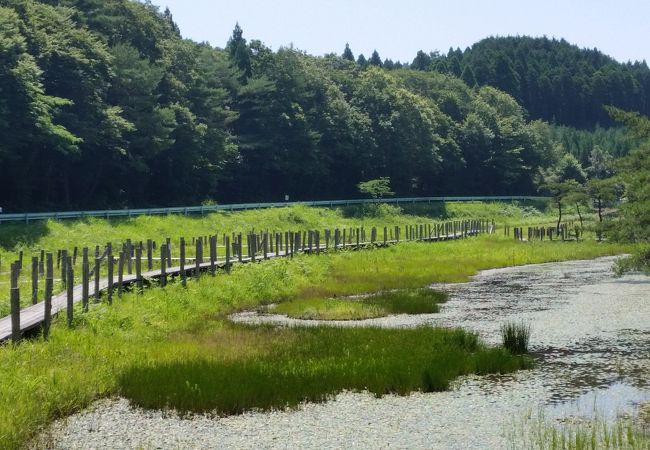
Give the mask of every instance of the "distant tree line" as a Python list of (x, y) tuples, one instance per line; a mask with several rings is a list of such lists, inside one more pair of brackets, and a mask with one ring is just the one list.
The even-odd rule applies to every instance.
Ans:
[(480, 41), (464, 51), (451, 48), (447, 54), (418, 52), (411, 65), (415, 70), (434, 71), (453, 75), (462, 79), (470, 86), (494, 86), (512, 95), (529, 113), (531, 118), (573, 127), (590, 128), (597, 124), (608, 126), (614, 123), (602, 106), (609, 105), (650, 115), (650, 70), (645, 61), (620, 63), (596, 49), (582, 49), (563, 40), (525, 37), (492, 37)]
[(209, 199), (217, 202), (281, 200), (287, 193), (292, 200), (357, 197), (359, 182), (388, 177), (396, 195), (477, 194), (521, 194), (537, 192), (541, 174), (559, 165), (568, 150), (587, 166), (590, 153), (598, 144), (608, 156), (628, 151), (614, 130), (581, 133), (530, 120), (526, 111), (509, 93), (481, 82), (479, 87), (448, 70), (417, 70), (380, 58), (376, 50), (370, 58), (355, 57), (348, 45), (342, 54), (313, 57), (290, 47), (272, 51), (258, 40), (247, 41), (238, 25), (223, 50), (183, 39), (169, 11), (160, 12), (154, 5), (127, 0), (0, 0), (0, 205), (7, 210), (33, 210), (51, 208), (91, 208), (193, 204)]

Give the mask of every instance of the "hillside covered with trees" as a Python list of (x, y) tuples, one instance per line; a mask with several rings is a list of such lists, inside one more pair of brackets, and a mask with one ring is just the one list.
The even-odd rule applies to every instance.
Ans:
[(512, 95), (529, 113), (532, 118), (568, 126), (590, 128), (597, 124), (608, 126), (614, 123), (602, 106), (609, 105), (650, 115), (650, 70), (645, 61), (620, 63), (596, 49), (582, 49), (563, 40), (526, 37), (492, 37), (480, 41), (464, 51), (457, 49), (450, 49), (447, 54), (418, 52), (411, 66), (415, 69), (450, 74), (461, 78), (471, 86), (494, 86)]
[[(511, 55), (533, 51), (512, 43), (512, 52), (494, 56), (487, 39), (459, 56), (460, 72), (451, 55), (431, 59), (418, 70), (381, 60), (377, 51), (369, 60), (354, 57), (349, 46), (342, 55), (315, 57), (290, 47), (273, 51), (257, 40), (247, 41), (238, 25), (223, 49), (183, 39), (169, 11), (161, 12), (151, 4), (125, 0), (0, 0), (0, 171), (0, 204), (7, 210), (23, 210), (193, 204), (203, 201), (278, 201), (288, 194), (293, 200), (358, 197), (358, 182), (388, 176), (397, 195), (535, 194), (542, 173), (560, 164), (568, 151), (586, 168), (594, 146), (603, 145), (605, 154), (625, 154), (629, 148), (615, 130), (585, 131), (556, 127), (530, 117), (552, 120), (590, 110), (599, 117), (578, 114), (569, 126), (601, 122), (592, 81), (583, 84), (593, 90), (571, 89), (579, 97), (569, 113), (551, 97), (538, 101), (524, 85)], [(622, 67), (632, 87), (626, 104), (607, 98), (622, 107), (644, 111), (648, 104), (646, 65), (620, 65), (594, 51), (593, 68)], [(550, 55), (558, 50), (557, 59), (577, 59), (558, 51), (566, 45), (549, 41), (548, 49), (533, 57), (544, 67), (550, 67)], [(518, 87), (498, 80), (493, 65), (502, 60), (513, 66), (512, 79), (520, 81)], [(569, 72), (574, 83), (590, 69)], [(563, 101), (574, 102), (573, 98), (558, 92)], [(482, 59), (490, 67), (481, 72)]]

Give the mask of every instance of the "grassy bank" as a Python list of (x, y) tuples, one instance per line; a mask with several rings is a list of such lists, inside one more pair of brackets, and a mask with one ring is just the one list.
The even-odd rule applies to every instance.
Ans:
[[(221, 212), (203, 216), (146, 216), (106, 220), (94, 218), (84, 220), (35, 222), (28, 224), (3, 224), (0, 228), (0, 316), (9, 315), (9, 273), (10, 265), (22, 250), (24, 264), (20, 284), (23, 306), (31, 301), (31, 257), (40, 255), (41, 249), (52, 252), (55, 258), (57, 250), (67, 249), (70, 255), (74, 247), (89, 247), (93, 258), (95, 246), (104, 247), (108, 241), (112, 243), (116, 256), (122, 243), (129, 239), (135, 243), (152, 239), (160, 244), (167, 238), (171, 239), (173, 256), (177, 257), (180, 236), (187, 238), (187, 257), (193, 257), (195, 252), (191, 241), (191, 237), (242, 233), (245, 242), (247, 233), (252, 230), (285, 231), (304, 231), (308, 229), (348, 229), (362, 227), (369, 231), (373, 227), (378, 227), (380, 235), (386, 225), (392, 234), (393, 226), (399, 226), (429, 224), (443, 221), (480, 218), (497, 220), (498, 225), (552, 224), (554, 220), (552, 213), (545, 212), (544, 204), (511, 202), (451, 202), (445, 203), (390, 205), (357, 205), (335, 209), (298, 206), (285, 208), (250, 211)], [(54, 293), (62, 292), (64, 288), (55, 264)], [(79, 255), (74, 269), (77, 278), (81, 272), (81, 258)], [(44, 277), (40, 275), (39, 298), (44, 296)], [(219, 255), (225, 255), (225, 249), (220, 239)], [(153, 261), (154, 269), (159, 269), (158, 260)], [(153, 256), (159, 256), (157, 249)]]
[[(411, 243), (384, 249), (299, 257), (234, 267), (230, 275), (207, 276), (189, 283), (185, 290), (178, 284), (147, 290), (141, 297), (130, 293), (112, 306), (97, 305), (86, 315), (77, 314), (73, 330), (68, 330), (61, 320), (53, 327), (51, 342), (27, 341), (14, 348), (7, 346), (0, 348), (0, 448), (15, 448), (23, 443), (48, 422), (79, 410), (99, 397), (126, 393), (143, 404), (149, 401), (160, 404), (154, 392), (143, 389), (154, 383), (157, 367), (161, 376), (183, 375), (179, 378), (165, 381), (168, 385), (183, 385), (185, 372), (168, 370), (175, 367), (196, 368), (208, 364), (217, 372), (236, 366), (256, 374), (263, 365), (245, 364), (277, 345), (279, 353), (290, 337), (272, 331), (232, 327), (223, 318), (231, 312), (296, 298), (318, 298), (374, 292), (387, 289), (418, 288), (434, 282), (463, 281), (480, 269), (528, 263), (593, 257), (627, 251), (625, 247), (587, 242), (522, 244), (506, 239), (482, 238), (433, 244)], [(397, 372), (383, 372), (388, 377), (376, 385), (392, 386), (395, 393), (417, 388), (399, 368), (408, 366), (391, 363)], [(346, 384), (350, 389), (358, 388), (341, 373), (331, 376), (339, 383), (317, 395), (328, 395)], [(273, 370), (290, 374), (296, 366), (286, 359)], [(479, 367), (463, 364), (452, 375)], [(295, 340), (310, 332), (293, 330)], [(328, 367), (337, 367), (339, 359), (333, 355)], [(510, 362), (504, 359), (505, 366), (495, 365), (494, 370), (506, 370)], [(127, 373), (134, 379), (131, 385), (124, 382)], [(360, 372), (360, 380), (368, 372)], [(407, 359), (409, 352), (400, 352)], [(191, 404), (182, 408), (193, 409)]]

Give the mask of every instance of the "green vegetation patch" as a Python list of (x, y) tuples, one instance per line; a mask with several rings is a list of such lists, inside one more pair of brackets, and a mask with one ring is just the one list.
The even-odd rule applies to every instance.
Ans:
[[(15, 347), (8, 345), (0, 346), (0, 449), (21, 448), (40, 430), (54, 419), (67, 416), (88, 406), (96, 399), (126, 392), (125, 379), (140, 372), (156, 383), (165, 384), (165, 374), (198, 365), (257, 365), (254, 370), (263, 370), (264, 354), (282, 355), (278, 348), (301, 348), (298, 337), (303, 338), (306, 334), (289, 334), (280, 330), (252, 332), (249, 328), (233, 328), (223, 318), (236, 311), (256, 309), (263, 303), (279, 303), (294, 298), (327, 298), (398, 289), (417, 288), (435, 283), (465, 281), (478, 270), (513, 265), (594, 257), (629, 252), (633, 247), (607, 242), (539, 242), (523, 243), (498, 235), (436, 243), (408, 243), (387, 248), (355, 252), (333, 252), (326, 255), (302, 255), (289, 259), (270, 260), (260, 264), (234, 265), (229, 275), (222, 273), (190, 281), (184, 289), (179, 282), (163, 288), (146, 289), (144, 294), (128, 293), (121, 299), (115, 298), (112, 306), (95, 304), (87, 314), (76, 311), (72, 330), (65, 327), (65, 315), (56, 319), (49, 343), (38, 339), (27, 340)], [(416, 352), (412, 341), (405, 340), (391, 348), (398, 353)], [(290, 365), (286, 355), (284, 370), (302, 370), (306, 357), (296, 354), (296, 364)], [(198, 385), (208, 397), (209, 393), (200, 380), (177, 377), (174, 382)], [(375, 331), (379, 340), (390, 340), (392, 330)], [(434, 351), (435, 341), (424, 341)], [(341, 341), (331, 340), (331, 348), (339, 345)], [(395, 378), (405, 376), (401, 368)], [(133, 386), (133, 397), (139, 390)], [(472, 358), (481, 358), (479, 351)]]
[(448, 297), (446, 293), (426, 288), (379, 292), (375, 295), (356, 298), (340, 299), (336, 298), (318, 299), (304, 299), (287, 301), (277, 305), (270, 310), (275, 313), (284, 314), (292, 318), (312, 320), (357, 320), (381, 317), (397, 314), (429, 314), (439, 312), (439, 305), (446, 301)]
[(120, 393), (138, 405), (147, 408), (172, 408), (181, 412), (216, 412), (222, 414), (234, 414), (253, 409), (265, 410), (295, 406), (306, 401), (323, 401), (342, 391), (368, 391), (378, 396), (386, 394), (407, 394), (414, 391), (432, 392), (446, 390), (453, 379), (464, 374), (506, 373), (529, 367), (531, 363), (528, 358), (515, 356), (500, 348), (488, 348), (472, 333), (458, 329), (437, 329), (426, 327), (404, 330), (391, 330), (375, 328), (341, 328), (327, 327), (280, 329), (261, 327), (248, 330), (258, 335), (256, 341), (272, 340), (276, 343), (265, 352), (243, 351), (244, 357), (233, 360), (218, 358), (218, 351), (206, 351), (201, 359), (180, 359), (160, 364), (139, 364), (124, 371), (119, 379)]

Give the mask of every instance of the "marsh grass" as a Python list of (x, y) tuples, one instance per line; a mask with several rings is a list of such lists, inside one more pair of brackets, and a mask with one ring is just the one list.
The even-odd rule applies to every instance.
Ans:
[(528, 347), (530, 339), (531, 328), (529, 324), (509, 322), (500, 327), (503, 347), (512, 353), (512, 354), (519, 355), (528, 353)]
[(315, 320), (357, 320), (381, 317), (397, 314), (429, 314), (439, 312), (439, 305), (447, 301), (448, 297), (446, 293), (426, 288), (406, 289), (382, 292), (372, 295), (345, 299), (333, 298), (319, 299), (321, 298), (292, 300), (281, 303), (272, 308), (270, 312), (287, 315), (292, 318)]
[(259, 328), (249, 331), (258, 334), (261, 340), (274, 339), (281, 341), (267, 352), (236, 361), (224, 361), (218, 357), (218, 352), (206, 352), (201, 359), (188, 361), (181, 360), (162, 364), (133, 366), (119, 377), (120, 393), (139, 406), (150, 408), (172, 408), (180, 412), (204, 412), (213, 411), (219, 414), (235, 414), (250, 410), (265, 410), (292, 407), (306, 401), (323, 401), (342, 391), (367, 391), (379, 396), (390, 394), (404, 395), (414, 391), (430, 392), (446, 390), (452, 380), (461, 375), (471, 373), (505, 373), (529, 367), (530, 362), (527, 358), (513, 356), (501, 349), (485, 347), (474, 334), (462, 330), (436, 329), (425, 327), (407, 330), (389, 330), (374, 328), (345, 328), (318, 327), (314, 328), (283, 329)]
[(525, 420), (522, 425), (516, 426), (509, 438), (511, 449), (549, 450), (650, 450), (650, 435), (629, 419), (618, 419), (613, 422), (606, 421), (597, 416), (593, 418), (564, 423), (553, 423), (541, 416), (532, 420)]

